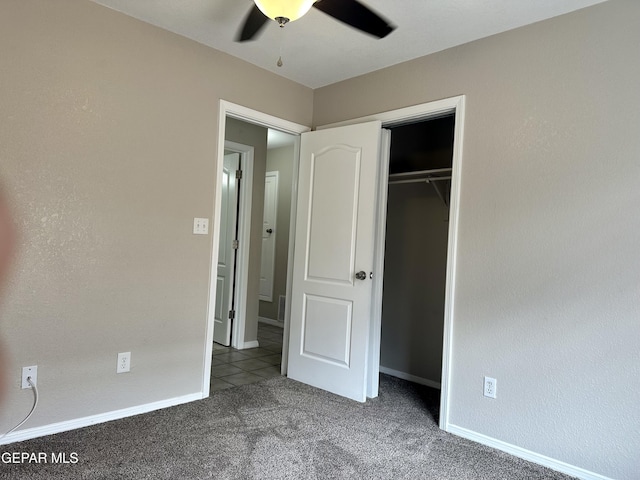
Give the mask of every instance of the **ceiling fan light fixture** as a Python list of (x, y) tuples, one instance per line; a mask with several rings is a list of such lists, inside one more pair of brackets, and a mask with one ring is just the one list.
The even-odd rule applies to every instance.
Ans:
[(269, 18), (275, 20), (279, 18), (285, 19), (288, 21), (295, 21), (307, 13), (315, 1), (316, 0), (254, 0), (255, 3), (260, 10)]

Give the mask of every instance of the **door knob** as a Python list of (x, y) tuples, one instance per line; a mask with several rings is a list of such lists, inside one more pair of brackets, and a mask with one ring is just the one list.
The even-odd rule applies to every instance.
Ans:
[(355, 274), (355, 278), (359, 280), (365, 280), (367, 275), (366, 276), (366, 272), (362, 271), (360, 271)]
[(265, 231), (269, 234), (273, 233), (273, 230), (270, 228)]

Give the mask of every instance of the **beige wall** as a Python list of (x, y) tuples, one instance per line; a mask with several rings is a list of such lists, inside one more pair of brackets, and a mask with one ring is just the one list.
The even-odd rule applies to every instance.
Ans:
[[(632, 479), (640, 469), (637, 394), (640, 390), (639, 325), (640, 217), (636, 212), (640, 199), (640, 136), (640, 67), (636, 59), (640, 42), (640, 2), (617, 0), (389, 68), (313, 92), (239, 60), (83, 0), (16, 0), (0, 2), (0, 169), (22, 229), (22, 251), (2, 307), (2, 332), (11, 351), (13, 381), (0, 421), (2, 431), (23, 417), (32, 395), (17, 388), (20, 366), (38, 364), (41, 404), (27, 428), (196, 393), (201, 391), (211, 237), (191, 235), (192, 217), (211, 217), (213, 209), (218, 102), (221, 98), (301, 124), (318, 125), (461, 94), (467, 95), (453, 342), (451, 417), (452, 424), (613, 478)], [(480, 394), (484, 374), (498, 378), (498, 400), (487, 400)], [(132, 351), (132, 372), (121, 376), (114, 373), (118, 351)]]
[[(313, 91), (234, 58), (87, 1), (79, 0), (13, 0), (0, 2), (0, 173), (12, 200), (22, 235), (19, 259), (1, 308), (0, 330), (11, 353), (10, 389), (0, 417), (0, 431), (5, 431), (23, 417), (32, 400), (31, 392), (18, 389), (21, 366), (39, 365), (40, 406), (25, 429), (197, 393), (202, 389), (212, 236), (192, 236), (193, 217), (212, 217), (218, 128), (218, 103), (221, 98), (301, 124), (311, 124)], [(132, 369), (129, 374), (115, 375), (117, 352), (132, 351)]]
[[(640, 470), (640, 412), (637, 401), (640, 390), (640, 278), (640, 216), (637, 212), (640, 204), (640, 135), (640, 64), (637, 60), (640, 43), (640, 1), (616, 0), (399, 65), (315, 91), (314, 122), (315, 126), (462, 94), (467, 98), (461, 178), (460, 219), (454, 309), (450, 420), (454, 425), (615, 479), (633, 479)], [(484, 375), (496, 377), (498, 398), (490, 401), (481, 394)]]
[(267, 171), (278, 171), (277, 226), (274, 279), (273, 302), (259, 301), (259, 316), (277, 321), (279, 295), (286, 295), (286, 287), (288, 256), (291, 201), (294, 153), (294, 145), (268, 149), (267, 160)]

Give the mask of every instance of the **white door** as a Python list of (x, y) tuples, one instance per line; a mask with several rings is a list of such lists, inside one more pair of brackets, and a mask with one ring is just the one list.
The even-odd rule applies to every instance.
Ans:
[(263, 216), (262, 244), (260, 277), (259, 294), (259, 299), (264, 301), (273, 302), (273, 290), (275, 259), (276, 235), (277, 206), (278, 196), (278, 171), (266, 172), (265, 179), (264, 209)]
[(238, 196), (236, 172), (239, 168), (240, 154), (236, 153), (225, 154), (222, 178), (222, 200), (220, 226), (220, 238), (217, 270), (216, 301), (214, 320), (214, 341), (226, 346), (230, 346), (231, 334), (231, 322), (229, 313), (231, 309), (235, 268), (235, 252), (233, 245), (236, 233)]
[(381, 122), (367, 123), (301, 134), (301, 145), (291, 312), (288, 377), (358, 401), (366, 401), (367, 354), (371, 318), (372, 286), (370, 275), (373, 270), (377, 173), (380, 148)]

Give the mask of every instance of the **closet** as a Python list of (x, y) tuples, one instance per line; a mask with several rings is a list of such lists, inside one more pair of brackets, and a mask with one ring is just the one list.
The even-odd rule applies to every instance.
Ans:
[(391, 145), (388, 190), (380, 362), (380, 372), (430, 386), (439, 388), (441, 376), (449, 210), (454, 132), (454, 114), (391, 128)]

